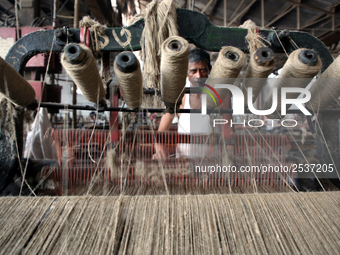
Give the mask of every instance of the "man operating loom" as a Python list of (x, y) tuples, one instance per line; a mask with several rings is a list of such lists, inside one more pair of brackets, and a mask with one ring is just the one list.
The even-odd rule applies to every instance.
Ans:
[[(210, 58), (209, 54), (205, 51), (197, 48), (190, 51), (189, 58), (186, 87), (194, 86), (198, 87), (204, 85), (200, 79), (207, 78), (211, 69)], [(210, 119), (208, 115), (194, 114), (184, 113), (180, 115), (178, 125), (178, 133), (193, 134), (207, 134), (211, 133)], [(185, 94), (182, 99), (182, 103), (179, 109), (201, 109), (201, 94), (191, 94), (187, 95)], [(168, 131), (174, 118), (174, 114), (165, 113), (162, 117), (158, 130), (159, 132)], [(168, 151), (163, 144), (155, 144), (156, 153), (153, 155), (153, 159), (157, 159), (166, 158), (168, 155)], [(181, 156), (188, 157), (190, 153), (190, 144), (182, 144), (177, 147), (177, 156)], [(190, 125), (190, 123), (200, 123), (200, 125)]]

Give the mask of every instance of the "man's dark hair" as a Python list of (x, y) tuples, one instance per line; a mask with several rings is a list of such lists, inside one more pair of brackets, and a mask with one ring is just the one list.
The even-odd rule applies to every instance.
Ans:
[(189, 55), (189, 63), (193, 63), (206, 62), (210, 67), (210, 55), (204, 50), (199, 48), (195, 48), (197, 49), (190, 50)]

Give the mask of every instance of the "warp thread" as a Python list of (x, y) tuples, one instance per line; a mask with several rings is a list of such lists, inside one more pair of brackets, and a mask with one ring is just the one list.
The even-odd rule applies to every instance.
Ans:
[(268, 194), (234, 194), (228, 195), (212, 194), (198, 195), (194, 194), (173, 196), (160, 195), (144, 196), (114, 196), (110, 197), (98, 196), (48, 197), (2, 197), (0, 211), (1, 219), (0, 224), (2, 230), (0, 242), (1, 254), (42, 254), (131, 254), (140, 251), (144, 253), (167, 254), (309, 254), (338, 254), (340, 247), (338, 240), (340, 222), (339, 217), (339, 192), (295, 192), (282, 194), (278, 193)]
[(72, 64), (68, 62), (66, 56), (65, 58), (65, 53), (62, 55), (61, 60), (63, 66), (66, 70), (75, 83), (80, 89), (87, 100), (91, 102), (97, 103), (104, 99), (105, 95), (105, 90), (101, 79), (98, 70), (96, 60), (92, 53), (91, 49), (84, 45), (78, 44), (81, 49), (85, 51), (86, 55), (84, 59), (80, 63), (76, 64)]
[(120, 70), (119, 69), (115, 60), (114, 65), (114, 71), (117, 77), (119, 84), (120, 89), (124, 98), (125, 103), (130, 107), (134, 108), (138, 108), (140, 107), (142, 103), (143, 85), (143, 77), (141, 72), (140, 65), (139, 61), (135, 58), (136, 69), (130, 72), (124, 72)]
[[(266, 103), (264, 108), (267, 109), (271, 108), (273, 101), (272, 103), (273, 88), (278, 88), (277, 95), (278, 95), (277, 102), (276, 112), (266, 117), (270, 118), (280, 118), (281, 106), (281, 87), (294, 87), (305, 88), (311, 81), (316, 74), (320, 71), (322, 64), (321, 59), (317, 56), (316, 62), (312, 65), (303, 63), (299, 58), (299, 55), (303, 53), (305, 50), (310, 51), (302, 48), (294, 51), (289, 55), (288, 59), (282, 69), (273, 87), (268, 95)], [(301, 93), (287, 93), (286, 96), (287, 99), (294, 99), (298, 97)], [(287, 105), (287, 109), (291, 106)]]
[[(247, 95), (247, 88), (252, 87), (252, 102), (253, 104), (256, 100), (266, 82), (266, 79), (271, 72), (274, 66), (274, 55), (273, 51), (269, 48), (265, 47), (261, 47), (251, 54), (248, 66), (246, 71), (245, 78), (242, 85), (242, 88), (244, 95)], [(245, 105), (247, 105), (248, 97), (245, 100)], [(262, 55), (265, 53), (265, 56)]]
[(116, 159), (117, 161), (117, 154), (116, 149), (112, 149), (107, 151), (105, 162), (106, 167), (110, 170), (110, 176), (111, 180), (112, 180), (119, 177), (119, 173), (117, 164)]
[(318, 112), (323, 110), (327, 107), (333, 103), (337, 103), (338, 107), (340, 104), (339, 100), (340, 90), (340, 86), (339, 82), (340, 74), (340, 57), (337, 57), (329, 67), (324, 71), (316, 82), (312, 86), (310, 90), (311, 94), (311, 99), (306, 105), (307, 107), (315, 112)]
[[(246, 58), (244, 53), (239, 49), (235, 47), (231, 46), (226, 46), (221, 49), (219, 53), (218, 57), (212, 69), (209, 77), (205, 83), (213, 87), (216, 84), (233, 84), (240, 72), (245, 62)], [(222, 103), (227, 96), (229, 91), (225, 89), (216, 89), (216, 91), (219, 95), (222, 101)], [(211, 97), (207, 97), (207, 109), (214, 109), (216, 106), (214, 101)], [(214, 94), (212, 94), (216, 102), (220, 102), (215, 94)], [(221, 105), (218, 103), (217, 107)]]
[(2, 77), (0, 79), (0, 93), (2, 94), (9, 100), (16, 105), (24, 107), (32, 103), (35, 99), (35, 92), (33, 88), (20, 74), (16, 72), (14, 68), (10, 66), (7, 62), (0, 57), (0, 72)]
[(185, 86), (188, 66), (189, 45), (187, 41), (183, 38), (178, 36), (171, 36), (163, 42), (162, 46), (161, 69), (161, 88), (162, 98), (166, 106), (171, 110), (177, 107), (181, 104)]

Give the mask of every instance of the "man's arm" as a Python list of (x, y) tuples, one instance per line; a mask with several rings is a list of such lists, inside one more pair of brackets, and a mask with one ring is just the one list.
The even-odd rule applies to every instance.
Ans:
[[(167, 131), (169, 130), (173, 120), (175, 114), (165, 113), (162, 117), (159, 125), (158, 132)], [(156, 152), (153, 156), (152, 159), (157, 159), (164, 158), (166, 157), (168, 153), (164, 145), (159, 143), (155, 143), (155, 148)], [(183, 109), (184, 108), (185, 100), (185, 96), (187, 95), (184, 95), (182, 99), (182, 103), (180, 107), (180, 109)]]
[(174, 116), (174, 114), (166, 113), (162, 116), (162, 117), (160, 122), (158, 130), (159, 132), (163, 131), (167, 131), (169, 130), (173, 120)]

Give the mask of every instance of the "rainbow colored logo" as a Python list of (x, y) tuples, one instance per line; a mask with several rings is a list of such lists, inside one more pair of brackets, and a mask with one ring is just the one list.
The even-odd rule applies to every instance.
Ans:
[[(210, 85), (201, 83), (203, 85), (208, 88), (215, 93), (220, 103), (221, 106), (222, 104), (222, 102), (220, 97), (215, 89), (211, 86)], [(204, 88), (200, 87), (197, 87), (208, 94), (213, 100), (215, 104), (216, 107), (217, 105), (216, 101), (212, 93), (208, 90)]]

